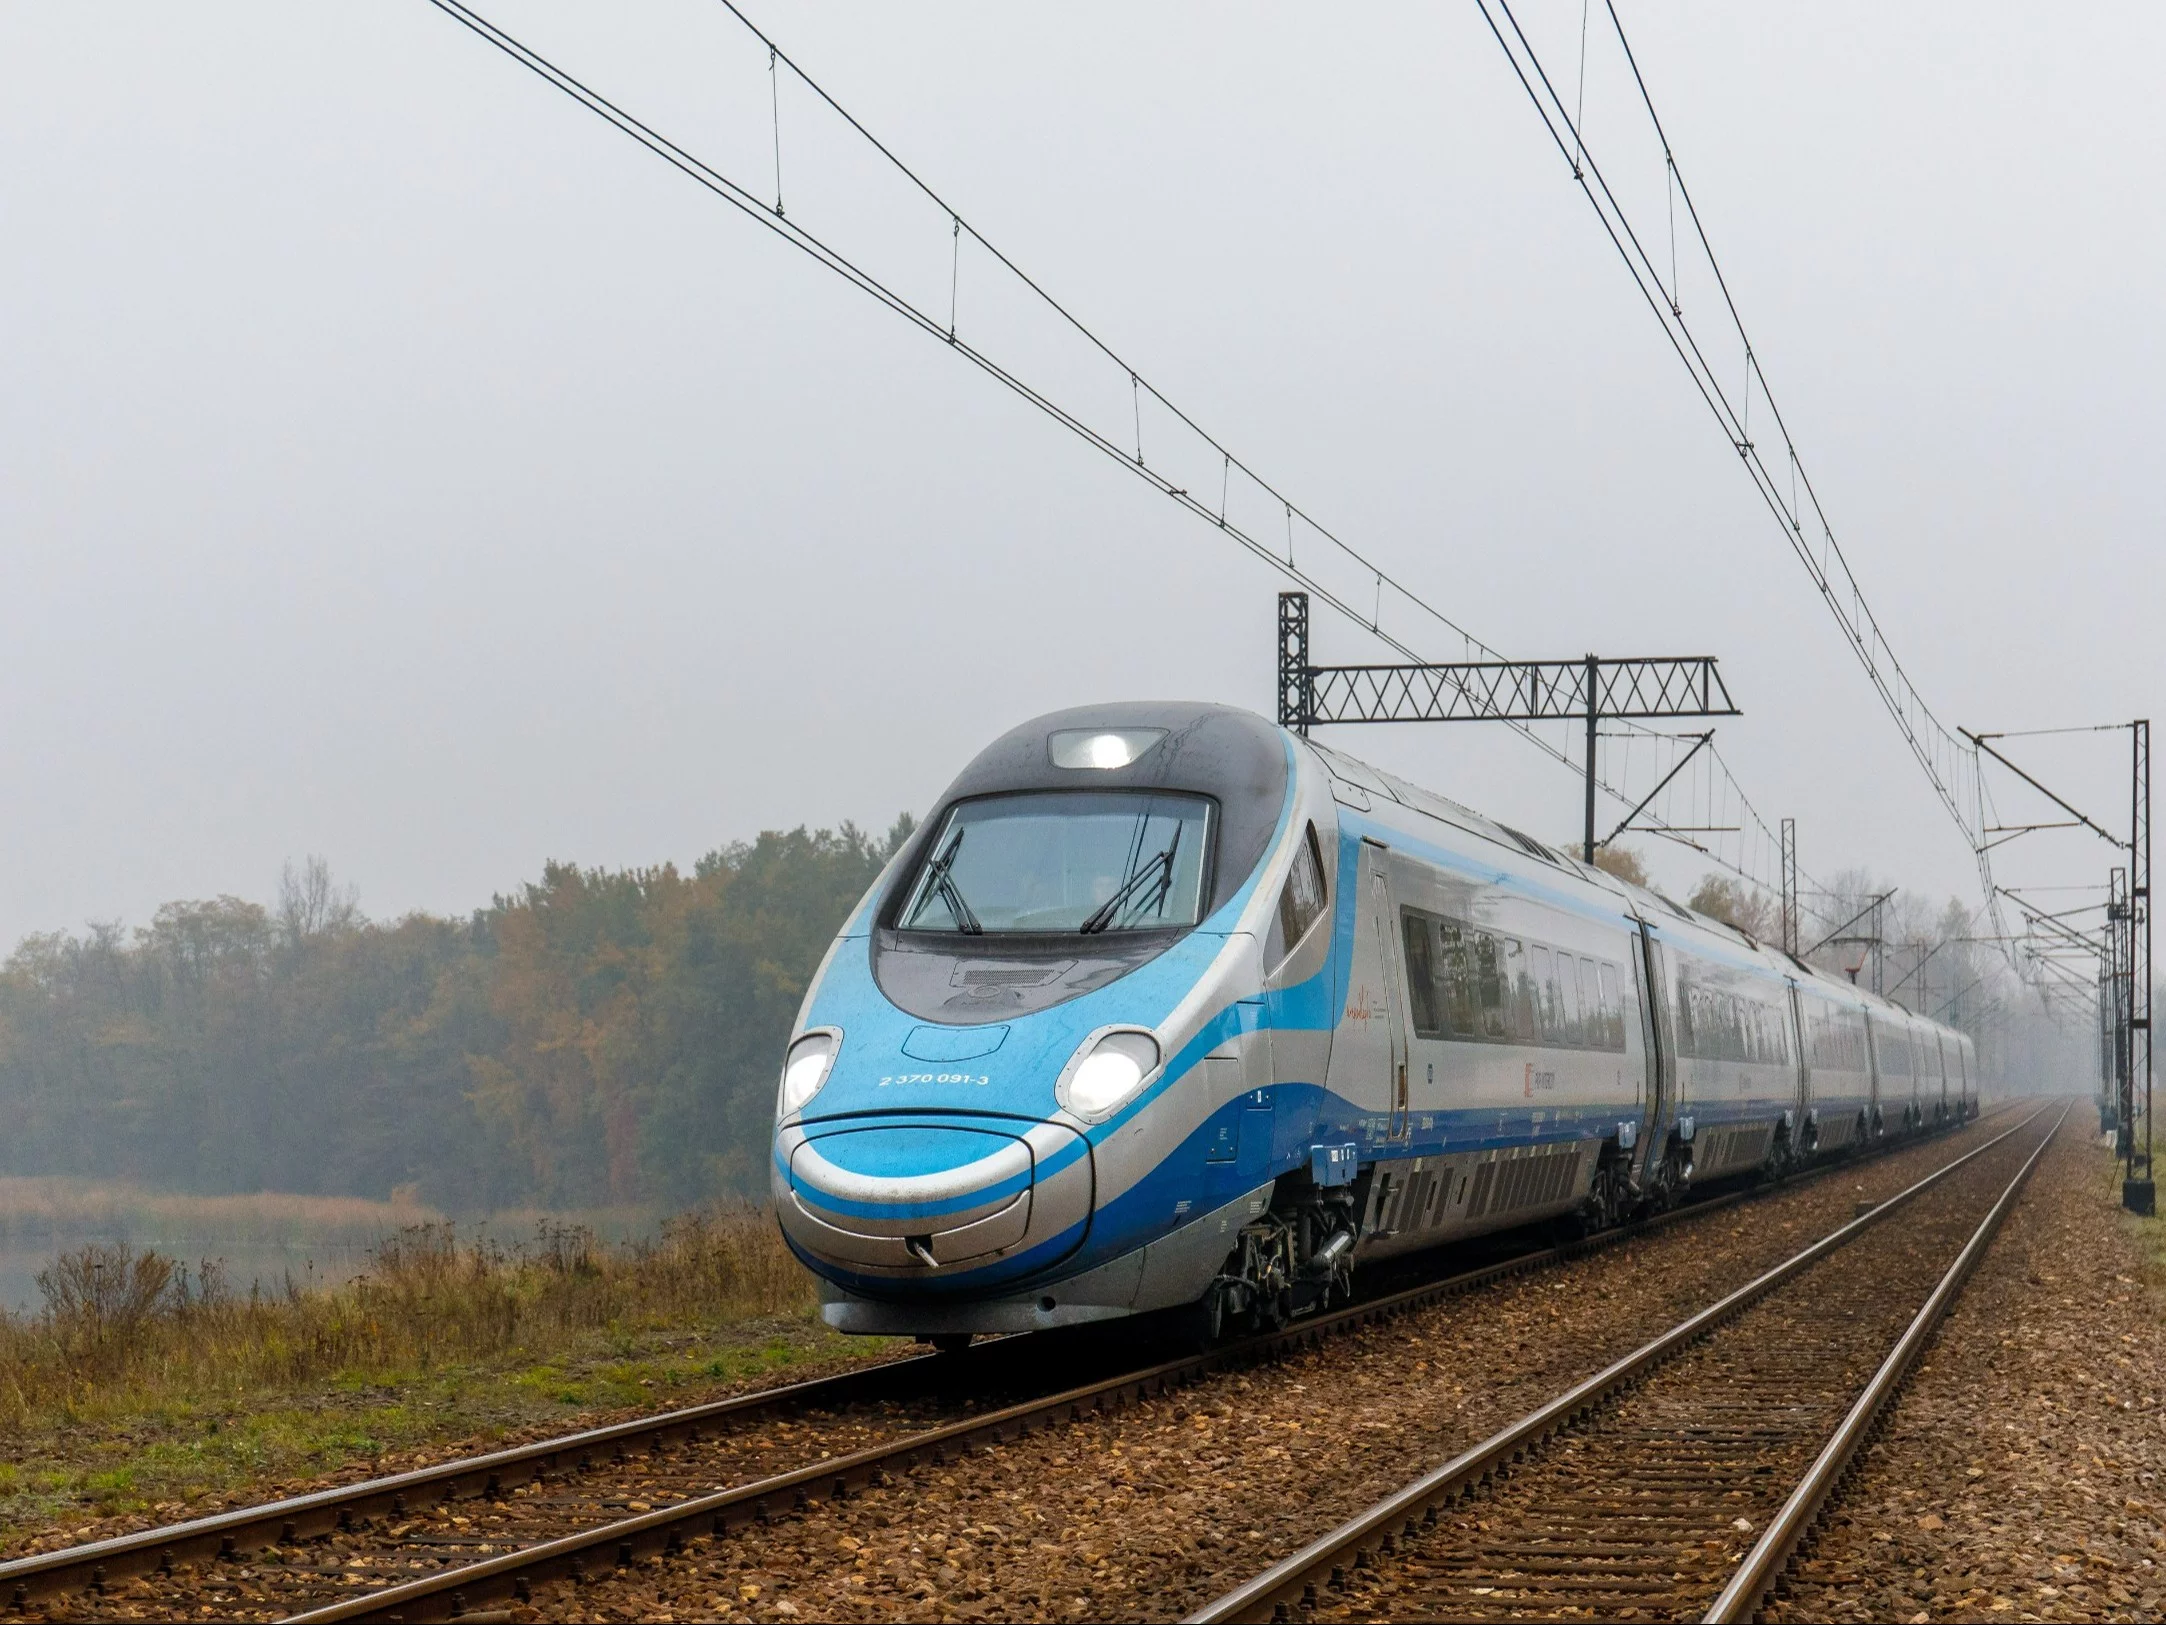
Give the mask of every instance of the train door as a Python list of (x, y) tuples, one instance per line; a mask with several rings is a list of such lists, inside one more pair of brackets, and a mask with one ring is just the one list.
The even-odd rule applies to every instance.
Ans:
[(1327, 1073), (1327, 1090), (1355, 1107), (1366, 1135), (1399, 1140), (1408, 1134), (1408, 1042), (1397, 947), (1398, 925), (1386, 868), (1386, 848), (1364, 838), (1360, 847), (1352, 949), (1346, 975), (1344, 1000), (1331, 1049)]
[(1676, 1092), (1676, 1071), (1672, 1029), (1663, 1019), (1666, 1009), (1666, 984), (1652, 931), (1641, 921), (1636, 932), (1632, 964), (1641, 1018), (1645, 1072), (1639, 1154), (1634, 1160), (1634, 1179), (1644, 1187), (1662, 1151), (1668, 1118)]
[(1876, 1022), (1869, 1011), (1862, 1016), (1861, 1024), (1864, 1035), (1864, 1064), (1867, 1075), (1870, 1119), (1874, 1136), (1884, 1132), (1886, 1124), (1883, 1105), (1882, 1068), (1879, 1053), (1879, 1036)]
[(1381, 848), (1373, 848), (1376, 860), (1371, 882), (1382, 964), (1391, 1102), (1388, 1138), (1402, 1141), (1410, 1138), (1409, 1067), (1409, 1042), (1406, 1001), (1401, 992), (1399, 926)]
[(1808, 1142), (1807, 1127), (1812, 1109), (1812, 1077), (1803, 1008), (1799, 987), (1795, 979), (1787, 979), (1788, 993), (1789, 1032), (1795, 1055), (1795, 1100), (1793, 1124), (1793, 1150), (1801, 1155), (1813, 1148)]

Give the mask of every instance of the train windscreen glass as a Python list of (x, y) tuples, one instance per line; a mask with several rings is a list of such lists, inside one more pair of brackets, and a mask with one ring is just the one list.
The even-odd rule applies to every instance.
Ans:
[(896, 925), (903, 930), (965, 934), (1018, 933), (1094, 935), (1195, 926), (1200, 916), (1212, 834), (1212, 803), (1204, 797), (1184, 794), (1091, 791), (993, 795), (959, 803), (931, 845)]

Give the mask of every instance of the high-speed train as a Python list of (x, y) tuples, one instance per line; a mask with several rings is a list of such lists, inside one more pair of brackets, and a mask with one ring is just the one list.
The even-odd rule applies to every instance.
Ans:
[(826, 1321), (847, 1332), (915, 1335), (936, 1343), (1186, 1307), (1205, 1329), (1277, 1323), (1335, 1300), (1360, 1262), (1550, 1218), (1602, 1227), (1674, 1201), (1689, 1183), (1790, 1166), (1975, 1114), (1977, 1061), (1970, 1039), (1460, 806), (1235, 708), (1189, 703), (1127, 703), (1063, 711), (1015, 727), (969, 764), (842, 927), (808, 991), (784, 1059), (772, 1149), (773, 1196), (788, 1243), (821, 1280)]

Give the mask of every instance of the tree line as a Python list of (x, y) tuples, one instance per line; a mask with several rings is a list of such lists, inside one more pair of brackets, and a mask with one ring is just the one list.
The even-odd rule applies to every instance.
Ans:
[[(718, 1196), (761, 1194), (778, 1056), (801, 997), (835, 929), (913, 827), (907, 814), (881, 839), (858, 829), (774, 832), (711, 852), (692, 867), (606, 870), (551, 863), (534, 882), (461, 920), (424, 914), (370, 921), (319, 858), (286, 873), (271, 907), (231, 897), (169, 904), (133, 933), (111, 924), (27, 938), (0, 969), (0, 1174), (64, 1174), (123, 1179), (200, 1193), (269, 1190), (382, 1198), (403, 1190), (450, 1212), (472, 1212), (528, 1204), (685, 1206)], [(2011, 1000), (1965, 911), (1899, 895), (1886, 911), (1883, 980), (1904, 1002), (1987, 1036)], [(1710, 874), (1688, 901), (1764, 938), (1775, 932), (1769, 901)], [(1887, 887), (1847, 873), (1814, 909), (1840, 921)], [(1839, 975), (1861, 964), (1865, 950), (1849, 940), (1812, 955)], [(1644, 882), (1637, 856), (1622, 848), (1602, 852), (1603, 867)]]
[(111, 924), (26, 938), (0, 969), (0, 1173), (115, 1177), (201, 1193), (266, 1189), (382, 1198), (402, 1189), (453, 1212), (521, 1205), (688, 1204), (720, 1195), (761, 1193), (778, 1057), (800, 999), (834, 932), (911, 828), (907, 815), (882, 839), (857, 829), (774, 832), (712, 852), (692, 867), (606, 870), (551, 863), (537, 880), (461, 920), (424, 914), (370, 921), (319, 858), (287, 871), (272, 907), (232, 897), (167, 904), (133, 933)]

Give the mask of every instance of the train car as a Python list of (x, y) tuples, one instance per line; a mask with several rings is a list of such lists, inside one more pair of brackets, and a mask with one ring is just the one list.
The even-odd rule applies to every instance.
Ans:
[(1598, 1228), (1673, 1201), (1691, 1182), (1788, 1166), (1932, 1123), (1915, 1052), (1959, 1037), (1461, 806), (1236, 709), (1200, 704), (1122, 704), (1058, 713), (1012, 729), (967, 766), (839, 932), (807, 994), (784, 1059), (772, 1153), (775, 1206), (788, 1243), (822, 1281), (824, 1317), (843, 1331), (917, 1335), (940, 1343), (1175, 1308), (1212, 1333), (1230, 1317), (1273, 1324), (1344, 1295), (1355, 1263), (1550, 1218)]
[(1886, 1123), (1879, 1112), (1868, 1032), (1869, 999), (1853, 987), (1817, 975), (1800, 981), (1797, 992), (1800, 1037), (1805, 1051), (1809, 1101), (1803, 1143), (1808, 1153), (1828, 1154), (1845, 1151), (1883, 1136)]
[(1919, 1059), (1907, 1012), (1891, 1002), (1877, 1000), (1868, 1017), (1877, 1082), (1877, 1096), (1884, 1121), (1895, 1131), (1908, 1133), (1924, 1126), (1927, 1120), (1918, 1072)]

